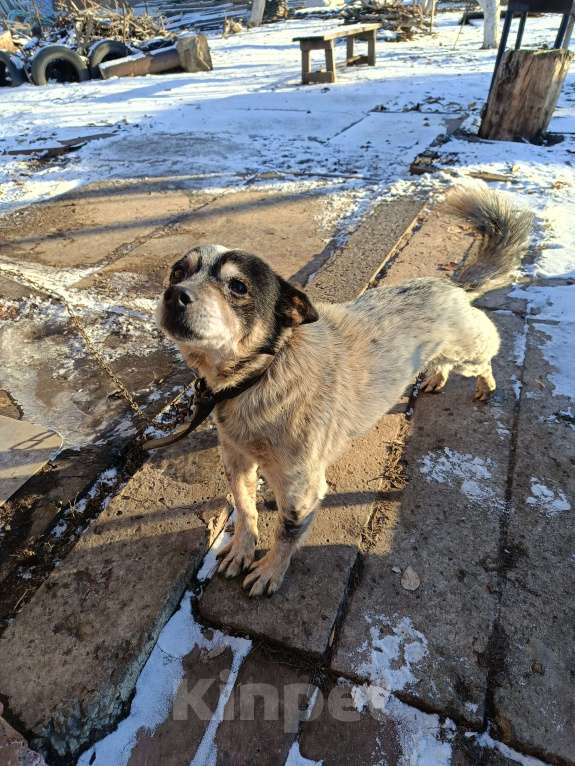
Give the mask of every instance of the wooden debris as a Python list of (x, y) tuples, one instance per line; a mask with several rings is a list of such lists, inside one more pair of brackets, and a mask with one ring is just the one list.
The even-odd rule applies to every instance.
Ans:
[(389, 2), (382, 2), (378, 0), (358, 0), (345, 6), (341, 14), (347, 23), (360, 23), (376, 22), (380, 23), (382, 29), (396, 33), (398, 41), (410, 40), (417, 34), (428, 34), (430, 30), (430, 17), (421, 5), (415, 4), (406, 5), (398, 0), (393, 0)]
[(13, 40), (12, 35), (10, 30), (3, 31), (5, 32), (0, 32), (0, 50), (9, 53), (14, 53), (18, 50)]
[(159, 49), (146, 54), (140, 52), (130, 56), (100, 64), (100, 71), (104, 80), (113, 77), (125, 77), (145, 75), (177, 70), (183, 70), (188, 72), (211, 71), (213, 67), (207, 39), (204, 35), (190, 34), (183, 35), (177, 40), (175, 45)]

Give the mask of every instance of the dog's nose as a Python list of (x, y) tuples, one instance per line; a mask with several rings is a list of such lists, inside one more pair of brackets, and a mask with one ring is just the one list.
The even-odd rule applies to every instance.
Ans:
[(177, 286), (171, 286), (167, 288), (164, 294), (164, 300), (166, 304), (173, 307), (184, 308), (191, 303), (191, 297), (187, 291), (182, 287), (175, 285)]

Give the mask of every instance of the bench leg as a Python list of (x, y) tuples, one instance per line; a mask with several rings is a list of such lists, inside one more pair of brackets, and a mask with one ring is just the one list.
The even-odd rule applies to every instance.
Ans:
[(301, 48), (302, 62), (302, 84), (310, 84), (310, 49), (302, 46)]
[(334, 40), (325, 42), (326, 73), (327, 77), (326, 78), (327, 82), (336, 82), (335, 55), (334, 44)]
[(346, 63), (348, 66), (354, 56), (354, 38), (355, 37), (351, 36), (347, 38), (347, 41)]
[(376, 34), (377, 30), (374, 30), (368, 34), (368, 63), (371, 67), (376, 65)]

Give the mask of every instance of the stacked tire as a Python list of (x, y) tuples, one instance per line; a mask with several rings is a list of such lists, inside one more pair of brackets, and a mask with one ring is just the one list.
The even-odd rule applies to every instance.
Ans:
[(77, 82), (82, 82), (90, 79), (90, 73), (87, 65), (80, 55), (66, 46), (56, 45), (49, 45), (40, 49), (31, 60), (31, 78), (35, 85), (45, 85), (53, 81), (60, 83)]
[[(31, 78), (33, 83), (37, 85), (45, 85), (51, 82), (66, 83), (83, 82), (91, 78), (100, 78), (99, 65), (104, 62), (130, 55), (132, 51), (127, 45), (119, 41), (103, 39), (99, 41), (91, 48), (87, 60), (67, 46), (59, 45), (48, 45), (40, 49), (31, 60)], [(0, 59), (0, 79), (2, 73)]]
[(24, 69), (17, 64), (15, 59), (8, 53), (4, 51), (0, 51), (0, 87), (15, 87), (26, 81)]
[(132, 51), (126, 44), (120, 41), (104, 39), (97, 42), (90, 50), (88, 60), (88, 64), (91, 77), (95, 79), (101, 78), (101, 74), (99, 69), (99, 65), (105, 62), (123, 58), (130, 55)]

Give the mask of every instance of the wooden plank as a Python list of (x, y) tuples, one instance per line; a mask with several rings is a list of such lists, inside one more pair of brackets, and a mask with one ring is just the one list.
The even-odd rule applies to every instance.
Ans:
[(293, 42), (321, 40), (326, 41), (339, 38), (364, 34), (368, 32), (374, 32), (382, 26), (378, 23), (346, 25), (327, 31), (325, 33), (306, 36), (301, 36), (293, 38)]

